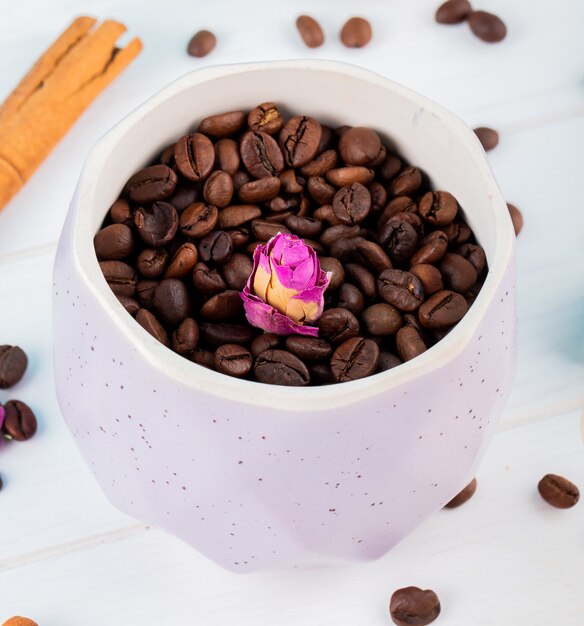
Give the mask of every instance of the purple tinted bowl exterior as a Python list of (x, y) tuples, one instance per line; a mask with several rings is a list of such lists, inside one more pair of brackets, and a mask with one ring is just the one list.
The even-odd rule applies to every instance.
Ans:
[[(212, 68), (191, 74), (172, 85), (112, 130), (88, 156), (61, 238), (54, 269), (55, 370), (58, 399), (67, 424), (89, 467), (110, 501), (122, 511), (175, 534), (219, 565), (236, 572), (379, 558), (443, 505), (472, 478), (490, 440), (510, 390), (515, 360), (514, 248), (511, 223), (503, 211), (504, 204), (473, 133), (438, 106), (394, 83), (358, 68), (336, 63), (301, 61)], [(471, 161), (460, 187), (448, 185), (465, 207), (465, 181), (476, 169), (495, 223), (487, 251), (491, 272), (481, 294), (463, 321), (443, 341), (416, 360), (362, 381), (310, 389), (289, 389), (236, 380), (201, 368), (161, 346), (127, 315), (101, 276), (92, 248), (92, 235), (135, 164), (121, 172), (112, 146), (145, 122), (151, 125), (161, 107), (177, 93), (218, 77), (230, 82), (246, 72), (267, 81), (275, 70), (280, 77), (317, 74), (311, 98), (318, 103), (318, 85), (329, 77), (372, 84), (412, 109), (411, 134), (429, 117), (428, 134), (444, 125), (453, 164), (461, 151), (461, 167)], [(89, 203), (96, 203), (104, 178), (112, 181), (111, 194), (87, 215)], [(252, 105), (266, 99), (259, 89), (254, 101), (226, 103), (225, 110)], [(143, 163), (177, 132), (146, 148)], [(439, 182), (449, 182), (436, 158), (435, 175)], [(481, 216), (468, 218), (481, 240)], [(199, 113), (181, 112), (185, 129)], [(213, 101), (199, 117), (221, 108)], [(339, 125), (348, 114), (334, 110)], [(304, 109), (317, 113), (309, 100)], [(274, 98), (286, 98), (275, 88)]]

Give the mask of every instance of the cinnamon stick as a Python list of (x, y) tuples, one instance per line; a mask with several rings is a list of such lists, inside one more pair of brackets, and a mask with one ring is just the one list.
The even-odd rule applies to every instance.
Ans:
[(124, 49), (116, 48), (116, 41), (126, 29), (123, 24), (108, 19), (95, 28), (97, 21), (90, 17), (80, 17), (75, 20), (45, 52), (0, 107), (0, 211), (26, 182), (87, 107), (108, 84), (126, 68), (142, 49), (141, 41), (135, 37)]

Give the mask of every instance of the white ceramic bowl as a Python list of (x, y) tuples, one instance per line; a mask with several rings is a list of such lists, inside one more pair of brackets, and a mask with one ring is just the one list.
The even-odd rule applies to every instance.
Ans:
[[(220, 565), (235, 571), (379, 557), (458, 492), (474, 474), (510, 390), (515, 353), (514, 236), (508, 212), (479, 143), (472, 131), (452, 114), (423, 97), (380, 76), (350, 65), (321, 61), (290, 61), (215, 67), (195, 71), (168, 86), (119, 123), (93, 148), (84, 166), (59, 245), (54, 274), (55, 366), (58, 398), (68, 426), (94, 474), (111, 502), (122, 510), (174, 533)], [(447, 337), (419, 357), (390, 371), (346, 384), (305, 388), (287, 388), (234, 379), (195, 365), (157, 342), (128, 315), (102, 278), (91, 240), (128, 177), (208, 114), (248, 108), (267, 100), (279, 102), (284, 111), (309, 114), (333, 127), (343, 124), (371, 126), (382, 133), (412, 162), (427, 172), (435, 188), (449, 190), (456, 196), (487, 255), (490, 270), (483, 288), (467, 315)]]

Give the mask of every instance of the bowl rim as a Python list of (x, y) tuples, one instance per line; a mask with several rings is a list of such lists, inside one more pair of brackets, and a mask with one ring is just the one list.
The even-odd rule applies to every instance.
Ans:
[[(85, 160), (77, 186), (76, 197), (70, 208), (72, 257), (79, 274), (120, 330), (154, 369), (184, 386), (216, 396), (261, 407), (299, 412), (310, 412), (344, 406), (365, 400), (428, 374), (456, 358), (470, 343), (496, 294), (514, 254), (515, 237), (509, 213), (480, 143), (470, 128), (455, 115), (440, 105), (410, 89), (372, 71), (345, 62), (300, 59), (295, 60), (243, 63), (206, 67), (195, 70), (177, 79), (152, 96), (120, 121), (95, 143)], [(448, 335), (423, 354), (390, 370), (348, 383), (303, 387), (286, 387), (233, 378), (194, 363), (158, 342), (127, 313), (103, 278), (92, 245), (88, 245), (88, 233), (92, 240), (94, 233), (90, 222), (96, 187), (96, 174), (104, 166), (109, 154), (133, 125), (164, 102), (184, 90), (211, 80), (236, 74), (278, 70), (291, 69), (302, 71), (328, 71), (344, 77), (368, 81), (411, 101), (417, 106), (438, 117), (459, 139), (474, 159), (474, 164), (484, 182), (486, 196), (491, 208), (495, 231), (493, 257), (486, 280), (476, 300), (465, 316)]]

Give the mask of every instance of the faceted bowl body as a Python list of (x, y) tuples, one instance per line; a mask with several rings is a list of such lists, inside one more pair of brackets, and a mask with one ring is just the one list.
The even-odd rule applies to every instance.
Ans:
[[(55, 371), (58, 397), (65, 420), (89, 466), (110, 501), (122, 511), (171, 532), (229, 571), (248, 572), (264, 568), (374, 559), (382, 555), (456, 494), (472, 477), (492, 435), (510, 389), (515, 358), (514, 238), (508, 211), (476, 137), (460, 120), (433, 102), (382, 77), (353, 66), (325, 61), (289, 61), (215, 67), (198, 70), (171, 84), (114, 127), (92, 150), (83, 169), (60, 241), (54, 272)], [(408, 159), (425, 170), (435, 188), (449, 190), (456, 196), (487, 255), (490, 271), (482, 291), (464, 319), (446, 338), (416, 359), (387, 372), (346, 384), (309, 388), (286, 388), (230, 378), (194, 364), (160, 345), (127, 314), (105, 282), (93, 251), (92, 238), (128, 177), (205, 116), (222, 111), (250, 108), (268, 99), (282, 104), (284, 111), (308, 113), (334, 127), (342, 124), (365, 125), (378, 129)]]

